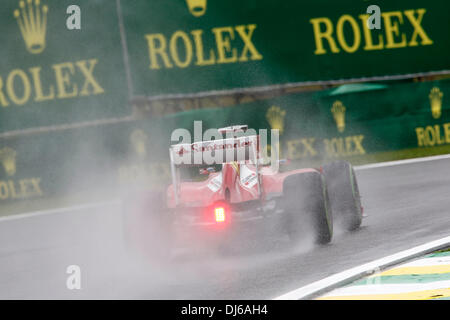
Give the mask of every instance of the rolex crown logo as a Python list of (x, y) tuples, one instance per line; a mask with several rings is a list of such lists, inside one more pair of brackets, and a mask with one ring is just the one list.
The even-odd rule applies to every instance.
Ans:
[(268, 110), (266, 114), (266, 118), (268, 122), (271, 127), (271, 129), (275, 129), (279, 130), (280, 134), (282, 134), (284, 130), (284, 119), (286, 115), (286, 111), (277, 106), (273, 106), (268, 109)]
[(139, 130), (135, 130), (131, 133), (130, 138), (131, 142), (136, 153), (139, 157), (144, 157), (147, 153), (147, 136), (143, 131), (138, 129)]
[(437, 119), (440, 118), (441, 114), (442, 106), (443, 94), (438, 87), (433, 87), (430, 92), (429, 96), (432, 114), (433, 118)]
[(41, 53), (45, 49), (46, 43), (45, 39), (46, 35), (47, 15), (48, 9), (47, 5), (41, 6), (40, 0), (21, 0), (19, 3), (19, 9), (14, 10), (14, 16), (16, 19), (18, 24), (27, 49), (30, 53), (35, 54)]
[(190, 13), (195, 17), (200, 17), (204, 15), (206, 11), (207, 5), (207, 0), (186, 0)]
[(0, 161), (5, 171), (8, 176), (13, 176), (16, 172), (16, 151), (8, 147), (7, 147), (0, 149)]
[(346, 108), (342, 103), (342, 102), (338, 100), (334, 102), (332, 107), (331, 110), (339, 132), (344, 132), (345, 128), (345, 114)]

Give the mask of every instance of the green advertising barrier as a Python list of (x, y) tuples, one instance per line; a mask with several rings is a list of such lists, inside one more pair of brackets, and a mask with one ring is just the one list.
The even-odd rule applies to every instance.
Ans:
[(364, 148), (353, 151), (357, 155), (379, 152), (416, 148), (436, 147), (450, 144), (450, 106), (448, 98), (450, 94), (450, 80), (442, 81), (426, 82), (407, 84), (396, 84), (388, 86), (376, 85), (366, 85), (363, 90), (361, 85), (346, 85), (339, 88), (318, 94), (318, 103), (320, 111), (325, 117), (321, 122), (328, 131), (327, 136), (335, 136), (326, 151), (328, 155), (345, 156), (353, 155), (353, 152), (345, 152), (345, 141), (350, 137), (358, 136), (362, 139)]
[(158, 183), (168, 181), (169, 166), (167, 160), (170, 132), (166, 132), (163, 123), (157, 121), (151, 122), (128, 122), (80, 128), (2, 139), (0, 143), (0, 203), (13, 200), (21, 201), (36, 198), (50, 198), (81, 194), (88, 198), (93, 191), (114, 197), (122, 185), (125, 187), (138, 182), (143, 182), (147, 179), (154, 183)]
[(280, 129), (281, 157), (293, 160), (293, 166), (316, 165), (335, 159), (345, 159), (361, 163), (380, 153), (390, 152), (394, 155), (410, 149), (423, 149), (426, 155), (441, 147), (450, 145), (450, 80), (429, 82), (397, 84), (392, 85), (378, 84), (347, 85), (318, 93), (299, 93), (226, 108), (196, 110), (159, 118), (124, 122), (0, 139), (0, 204), (9, 201), (61, 196), (77, 193), (91, 194), (93, 190), (100, 190), (112, 198), (136, 186), (164, 188), (170, 181), (168, 151), (174, 130), (180, 128), (187, 129), (194, 140), (194, 121), (202, 121), (202, 130), (246, 123), (253, 129)]
[[(66, 21), (69, 17), (66, 10), (72, 3), (67, 0), (4, 0), (2, 8), (0, 26), (2, 39), (0, 73), (0, 132), (102, 119), (119, 118), (130, 114), (131, 109), (127, 102), (128, 97), (147, 96), (153, 98), (170, 95), (213, 94), (223, 90), (242, 91), (248, 88), (268, 89), (272, 86), (348, 79), (390, 76), (394, 77), (450, 70), (450, 60), (446, 54), (450, 48), (450, 21), (446, 15), (450, 6), (444, 1), (378, 1), (381, 11), (381, 30), (365, 29), (367, 2), (362, 0), (333, 2), (322, 0), (302, 2), (290, 0), (279, 3), (267, 0), (229, 1), (195, 0), (176, 1), (160, 0), (113, 1), (109, 0), (81, 0), (76, 3), (81, 9), (81, 30), (67, 30)], [(128, 82), (126, 69), (131, 77)], [(121, 39), (121, 29), (125, 37)]]
[(321, 82), (348, 79), (385, 77), (406, 77), (415, 74), (450, 70), (450, 60), (447, 54), (450, 50), (450, 20), (447, 15), (450, 10), (450, 3), (444, 1), (392, 0), (382, 0), (375, 2), (381, 8), (380, 29), (367, 29), (367, 8), (371, 3), (361, 0), (346, 0), (340, 1), (318, 0), (311, 1), (233, 0), (222, 1), (202, 0), (171, 1), (165, 0), (135, 0), (121, 2), (133, 87), (132, 96), (164, 96), (176, 94), (192, 94), (224, 90), (242, 91), (247, 88), (299, 83)]
[(65, 24), (70, 15), (65, 12), (74, 1), (64, 0), (3, 0), (0, 16), (1, 43), (0, 84), (0, 132), (84, 121), (125, 116), (131, 113), (127, 100), (128, 96), (116, 6), (114, 1), (102, 0), (81, 0), (75, 2), (81, 9), (81, 30), (69, 30)]
[[(309, 92), (287, 95), (266, 100), (222, 108), (195, 110), (164, 117), (160, 120), (164, 124), (166, 148), (170, 143), (169, 134), (176, 128), (187, 128), (194, 138), (194, 121), (202, 121), (202, 130), (240, 124), (246, 124), (255, 129), (278, 129), (280, 133), (281, 157), (297, 160), (314, 161), (318, 162), (341, 158), (364, 161), (368, 156), (379, 153), (421, 148), (429, 149), (450, 144), (450, 106), (448, 98), (450, 94), (450, 79), (441, 81), (395, 84), (366, 84), (346, 85), (330, 90), (315, 93)], [(152, 136), (151, 130), (147, 133)]]

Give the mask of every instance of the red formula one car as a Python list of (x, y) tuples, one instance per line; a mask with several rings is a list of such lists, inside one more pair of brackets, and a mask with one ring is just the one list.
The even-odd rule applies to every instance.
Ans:
[[(287, 234), (294, 243), (299, 240), (307, 233), (312, 234), (317, 243), (324, 244), (331, 241), (333, 233), (333, 220), (347, 230), (358, 229), (362, 220), (362, 209), (356, 177), (351, 165), (344, 161), (335, 161), (318, 169), (308, 168), (280, 172), (277, 166), (262, 164), (259, 135), (237, 137), (237, 133), (246, 132), (247, 126), (234, 126), (218, 130), (224, 134), (236, 133), (232, 138), (194, 143), (173, 145), (170, 149), (172, 183), (162, 194), (143, 193), (128, 200), (125, 223), (127, 238), (148, 252), (168, 253), (175, 244), (192, 243), (221, 247), (233, 245), (233, 239), (252, 233), (264, 234), (278, 232)], [(214, 166), (205, 167), (203, 155), (217, 153), (217, 150), (227, 150), (220, 157), (216, 158)], [(183, 171), (191, 172), (195, 167), (202, 176), (203, 180), (183, 178)], [(270, 164), (281, 162), (276, 158)], [(183, 156), (186, 161), (179, 161)]]

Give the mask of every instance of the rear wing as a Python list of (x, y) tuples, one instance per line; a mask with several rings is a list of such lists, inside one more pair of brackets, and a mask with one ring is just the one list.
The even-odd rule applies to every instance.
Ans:
[(220, 164), (231, 162), (240, 162), (249, 160), (253, 162), (256, 168), (256, 173), (258, 177), (258, 194), (260, 194), (259, 173), (258, 163), (260, 151), (259, 144), (259, 135), (254, 135), (207, 141), (196, 142), (191, 144), (182, 144), (172, 145), (169, 150), (170, 156), (172, 180), (176, 205), (179, 205), (179, 183), (180, 177), (178, 168), (182, 166), (198, 166)]
[(176, 166), (197, 166), (219, 164), (234, 162), (240, 162), (248, 160), (252, 161), (256, 164), (259, 157), (259, 135), (254, 135), (252, 136), (247, 136), (216, 140), (196, 142), (191, 144), (182, 144), (172, 145), (170, 148), (170, 157), (171, 163)]

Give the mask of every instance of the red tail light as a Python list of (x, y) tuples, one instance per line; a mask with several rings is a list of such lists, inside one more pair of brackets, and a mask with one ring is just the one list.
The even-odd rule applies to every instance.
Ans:
[(220, 206), (214, 208), (214, 217), (216, 222), (218, 223), (222, 223), (226, 221), (226, 211), (224, 207)]

